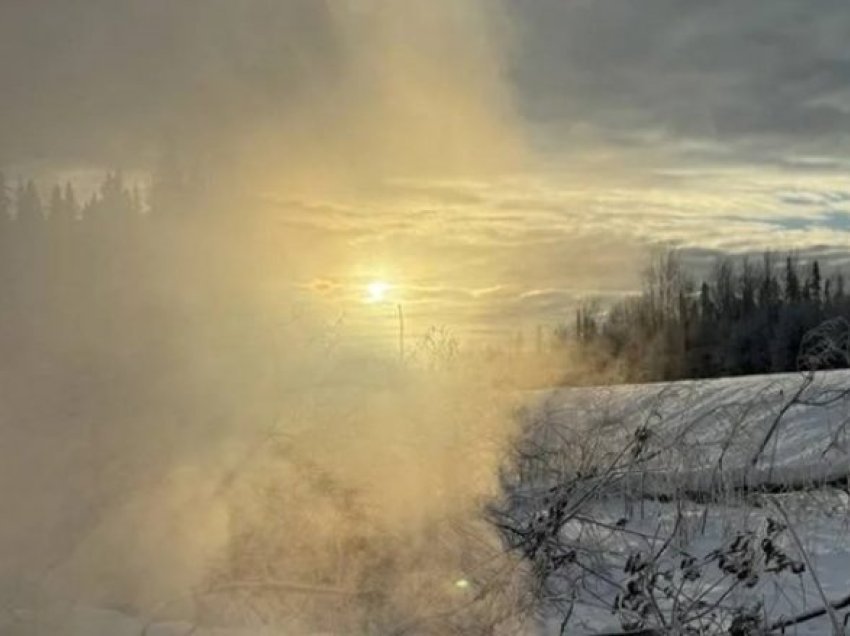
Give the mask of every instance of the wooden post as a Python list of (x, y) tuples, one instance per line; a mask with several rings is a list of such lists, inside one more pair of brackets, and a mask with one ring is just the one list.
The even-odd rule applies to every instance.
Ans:
[(399, 353), (400, 361), (403, 363), (405, 359), (404, 342), (404, 318), (402, 306), (400, 303), (397, 305), (398, 311), (399, 333)]

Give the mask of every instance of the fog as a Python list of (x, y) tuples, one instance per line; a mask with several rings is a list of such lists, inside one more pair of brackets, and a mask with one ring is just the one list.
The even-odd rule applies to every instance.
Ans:
[[(307, 0), (185, 3), (163, 0), (115, 3), (87, 2), (5, 3), (0, 7), (1, 77), (8, 89), (0, 109), (0, 161), (8, 177), (3, 187), (0, 347), (3, 356), (0, 419), (0, 632), (14, 634), (67, 634), (78, 607), (109, 609), (144, 620), (244, 627), (277, 626), (291, 633), (387, 633), (404, 627), (440, 631), (427, 621), (465, 602), (480, 557), (496, 548), (477, 519), (495, 484), (498, 456), (511, 429), (512, 392), (499, 389), (499, 366), (460, 352), (453, 337), (421, 321), (408, 330), (403, 360), (374, 323), (396, 308), (370, 309), (361, 296), (376, 264), (361, 258), (327, 201), (345, 201), (361, 233), (380, 232), (397, 220), (392, 209), (426, 181), (487, 178), (517, 169), (527, 159), (502, 64), (512, 38), (497, 4), (471, 1), (322, 3)], [(337, 294), (323, 294), (318, 279), (352, 273)]]
[[(572, 549), (556, 556), (547, 546), (561, 545), (565, 499), (528, 504), (524, 490), (540, 483), (510, 480), (528, 459), (555, 466), (547, 447), (523, 458), (524, 415), (553, 385), (658, 380), (796, 369), (798, 344), (816, 319), (847, 313), (844, 267), (850, 245), (847, 179), (847, 8), (833, 0), (814, 13), (803, 0), (739, 3), (463, 0), (0, 0), (0, 511), (0, 635), (77, 636), (241, 634), (522, 635), (546, 632), (545, 595), (560, 598), (564, 631), (578, 599), (574, 589), (539, 587), (538, 563), (583, 571)], [(585, 483), (586, 474), (558, 468), (557, 485)], [(763, 250), (788, 250), (783, 276)], [(526, 525), (499, 524), (499, 494), (506, 510)], [(606, 574), (602, 581), (618, 592), (632, 584)], [(608, 480), (579, 449), (592, 479)], [(608, 444), (592, 438), (587, 446), (604, 459)], [(633, 441), (641, 450), (649, 431), (645, 422)], [(593, 606), (625, 608), (620, 596)]]
[[(107, 185), (80, 218), (33, 218), (29, 209), (3, 223), (2, 289), (9, 300), (0, 318), (3, 346), (2, 501), (7, 520), (0, 536), (0, 587), (10, 633), (60, 633), (73, 607), (107, 608), (151, 620), (186, 620), (225, 626), (287, 625), (292, 631), (381, 629), (443, 610), (464, 573), (457, 527), (474, 523), (495, 483), (495, 466), (510, 423), (510, 391), (498, 391), (496, 372), (474, 355), (462, 356), (451, 337), (424, 339), (415, 329), (406, 337), (404, 359), (355, 328), (329, 322), (323, 305), (311, 306), (287, 281), (300, 262), (294, 238), (278, 236), (270, 213), (250, 214), (253, 198), (241, 196), (213, 200), (205, 193), (160, 194), (164, 201), (180, 201), (138, 214), (121, 206), (132, 199)], [(314, 600), (328, 594), (345, 595), (343, 607)], [(359, 602), (360, 594), (380, 596), (380, 611)], [(239, 586), (272, 585), (247, 599)], [(258, 615), (248, 615), (252, 602), (264, 606)], [(422, 602), (423, 589), (435, 598)]]
[(512, 38), (500, 5), (472, 0), (426, 3), (368, 0), (350, 3), (312, 2), (308, 0), (170, 3), (164, 0), (111, 3), (86, 0), (73, 3), (5, 3), (0, 9), (3, 49), (0, 77), (7, 88), (1, 113), (4, 163), (102, 164), (147, 169), (166, 145), (180, 147), (208, 172), (214, 169), (264, 182), (272, 190), (291, 180), (308, 184), (360, 177), (372, 182), (393, 176), (420, 177), (479, 171), (513, 162), (519, 146), (504, 54)]

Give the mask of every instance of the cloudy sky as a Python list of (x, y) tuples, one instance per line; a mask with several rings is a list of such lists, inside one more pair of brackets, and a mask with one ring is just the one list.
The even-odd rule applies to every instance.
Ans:
[[(386, 319), (396, 302), (404, 302), (415, 325), (444, 324), (466, 333), (557, 323), (579, 297), (616, 295), (634, 289), (648, 248), (667, 242), (697, 255), (793, 248), (841, 258), (850, 241), (850, 48), (850, 9), (843, 0), (640, 0), (241, 0), (46, 0), (0, 2), (0, 163), (7, 171), (52, 174), (118, 165), (143, 172), (167, 140), (202, 158), (209, 171), (255, 192), (257, 211), (269, 215), (291, 243), (285, 278), (306, 302), (323, 303), (353, 323)], [(365, 285), (380, 278), (392, 286), (384, 303), (363, 303)]]

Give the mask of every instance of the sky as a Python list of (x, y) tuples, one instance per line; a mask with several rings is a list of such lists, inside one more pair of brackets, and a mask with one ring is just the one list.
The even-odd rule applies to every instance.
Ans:
[[(9, 173), (78, 174), (115, 166), (143, 172), (168, 143), (198, 158), (213, 178), (242, 186), (280, 234), (285, 266), (280, 277), (302, 303), (321, 306), (329, 320), (392, 325), (397, 304), (404, 305), (416, 330), (443, 324), (463, 334), (507, 333), (568, 320), (575, 302), (587, 298), (611, 299), (634, 290), (652, 247), (670, 244), (705, 262), (720, 254), (795, 249), (841, 264), (850, 241), (850, 188), (847, 183), (850, 112), (850, 9), (840, 0), (641, 0), (336, 0), (46, 0), (0, 2), (0, 165)], [(366, 286), (377, 279), (388, 283), (386, 298), (370, 303)]]

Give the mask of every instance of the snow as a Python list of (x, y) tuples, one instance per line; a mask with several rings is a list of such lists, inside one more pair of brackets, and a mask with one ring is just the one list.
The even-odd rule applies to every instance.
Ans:
[[(805, 378), (803, 374), (778, 374), (702, 381), (688, 381), (641, 385), (625, 385), (597, 388), (571, 388), (537, 392), (527, 410), (534, 417), (545, 417), (565, 428), (592, 425), (597, 434), (630, 434), (636, 426), (647, 423), (657, 435), (684, 440), (687, 449), (698, 451), (688, 458), (691, 468), (712, 466), (719, 458), (724, 444), (731, 444), (724, 457), (727, 467), (744, 465), (786, 402), (790, 400)], [(847, 459), (845, 450), (850, 440), (846, 427), (850, 413), (850, 399), (842, 397), (824, 406), (801, 405), (790, 408), (783, 420), (780, 434), (762, 464), (786, 468), (828, 464), (843, 465)], [(800, 396), (802, 401), (831, 400), (850, 388), (850, 372), (836, 371), (817, 374), (813, 382)]]
[[(683, 547), (700, 557), (723, 545), (738, 528), (759, 531), (768, 516), (779, 516), (767, 499), (742, 495), (744, 488), (800, 489), (800, 493), (775, 496), (787, 513), (827, 598), (834, 601), (850, 594), (850, 513), (850, 497), (840, 489), (819, 487), (824, 482), (848, 477), (849, 467), (847, 426), (850, 421), (850, 371), (816, 374), (810, 383), (803, 374), (791, 374), (593, 388), (568, 388), (536, 392), (522, 416), (547, 448), (560, 448), (562, 464), (579, 465), (584, 455), (594, 452), (599, 465), (608, 466), (608, 459), (630, 442), (641, 426), (651, 431), (642, 472), (617, 475), (603, 495), (596, 496), (582, 510), (583, 515), (612, 526), (627, 516), (630, 534), (597, 530), (596, 545), (613, 553), (608, 574), (624, 582), (622, 567), (626, 555), (649, 545), (637, 534), (662, 535), (672, 527), (677, 510), (683, 510), (685, 523), (691, 524)], [(786, 573), (757, 584), (740, 602), (762, 601), (772, 621), (824, 605), (809, 571), (800, 576)], [(620, 628), (603, 599), (612, 603), (617, 590), (603, 583), (595, 588), (596, 600), (577, 607), (569, 633), (592, 633)], [(559, 478), (543, 479), (517, 496), (533, 509)], [(827, 617), (786, 629), (786, 634), (815, 634), (832, 633)], [(568, 540), (588, 532), (588, 523), (571, 522), (561, 533)], [(707, 501), (687, 501), (690, 495), (715, 492)], [(800, 553), (794, 545), (786, 545), (788, 553)], [(758, 452), (773, 427), (764, 451)]]
[[(609, 575), (622, 578), (622, 563), (630, 551), (647, 547), (642, 535), (652, 535), (672, 525), (678, 508), (676, 502), (658, 501), (656, 495), (674, 496), (688, 489), (718, 491), (718, 498), (704, 506), (692, 503), (682, 507), (688, 551), (705, 555), (727, 540), (736, 527), (759, 528), (774, 510), (735, 496), (732, 486), (772, 483), (808, 486), (847, 474), (850, 467), (848, 424), (850, 420), (850, 399), (842, 392), (850, 386), (850, 371), (820, 373), (800, 394), (801, 403), (788, 406), (775, 433), (753, 466), (752, 461), (778, 416), (804, 383), (805, 375), (791, 374), (609, 387), (548, 389), (528, 393), (520, 416), (528, 423), (546, 423), (545, 443), (562, 447), (566, 459), (579, 463), (582, 453), (592, 451), (602, 458), (614, 455), (643, 426), (651, 431), (649, 447), (657, 455), (647, 462), (645, 475), (623, 475), (605, 495), (594, 498), (583, 512), (612, 527), (627, 513), (631, 535), (596, 528), (594, 539), (613, 555)], [(229, 629), (131, 615), (119, 609), (96, 608), (52, 600), (27, 611), (8, 606), (0, 616), (0, 633), (15, 636), (34, 633), (64, 636), (260, 636), (265, 633), (289, 634), (280, 624), (269, 631)], [(817, 493), (788, 494), (781, 498), (828, 599), (838, 599), (850, 593), (850, 501), (845, 492), (827, 490)], [(760, 599), (773, 619), (823, 605), (809, 571), (803, 575), (785, 574), (749, 590), (749, 597)], [(580, 604), (572, 620), (571, 635), (620, 628), (609, 609), (615, 590), (598, 585), (599, 602)], [(785, 634), (816, 635), (831, 631), (826, 617), (787, 629)], [(521, 494), (532, 502), (553, 484), (543, 481)], [(564, 527), (564, 535), (582, 532), (575, 522)], [(625, 493), (646, 495), (629, 502)]]
[[(71, 603), (53, 605), (38, 612), (9, 612), (4, 621), (0, 621), (0, 633), (11, 636), (37, 633), (52, 636), (190, 636), (279, 636), (290, 632), (281, 630), (280, 626), (265, 629), (259, 628), (243, 629), (199, 626), (185, 621), (159, 621), (132, 616), (117, 610), (88, 607)], [(305, 634), (299, 631), (296, 636), (333, 636), (319, 633)]]

